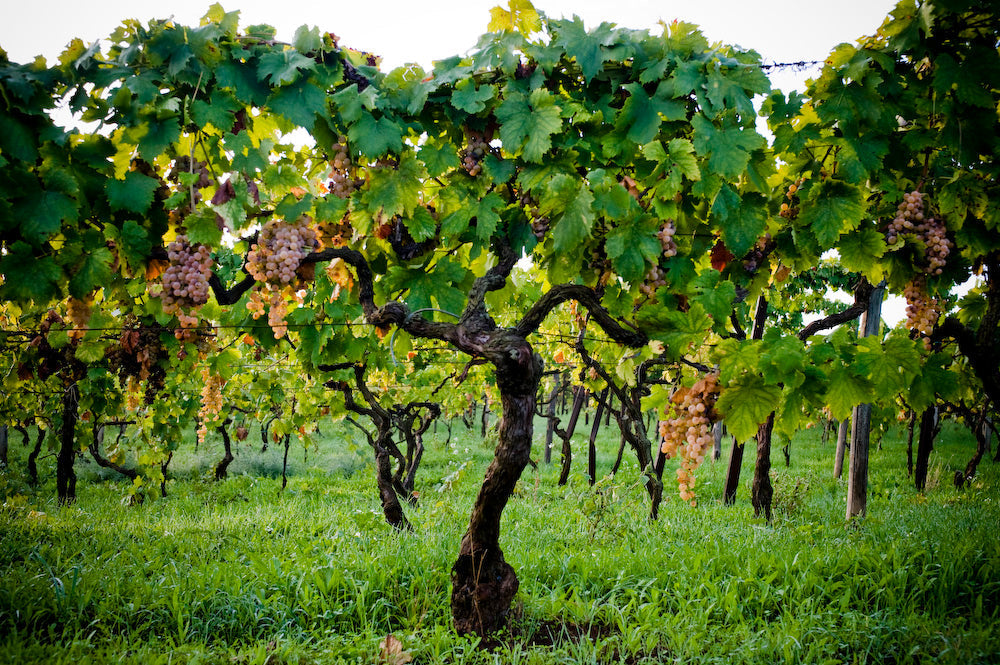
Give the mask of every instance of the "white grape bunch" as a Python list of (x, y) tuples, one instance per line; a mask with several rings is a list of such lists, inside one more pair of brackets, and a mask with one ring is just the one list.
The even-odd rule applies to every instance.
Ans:
[(662, 439), (661, 450), (669, 457), (680, 456), (682, 465), (677, 470), (679, 497), (693, 506), (697, 505), (695, 493), (695, 470), (703, 462), (706, 453), (713, 440), (711, 428), (716, 418), (714, 407), (720, 391), (717, 373), (708, 373), (689, 388), (681, 387), (675, 391), (665, 411), (666, 418), (660, 422), (659, 431)]

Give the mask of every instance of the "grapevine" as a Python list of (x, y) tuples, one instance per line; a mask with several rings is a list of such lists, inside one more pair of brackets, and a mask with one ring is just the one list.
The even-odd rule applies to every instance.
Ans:
[[(671, 397), (675, 417), (666, 419), (660, 422), (660, 435), (663, 440), (662, 450), (668, 457), (681, 456), (681, 466), (677, 471), (680, 497), (693, 506), (697, 505), (694, 491), (695, 483), (694, 471), (702, 463), (707, 449), (713, 440), (711, 430), (712, 423), (716, 418), (714, 408), (719, 392), (718, 373), (708, 373), (690, 388), (682, 387), (677, 389)], [(669, 410), (665, 410), (665, 415), (669, 416)]]
[(170, 264), (161, 277), (161, 290), (157, 295), (161, 298), (164, 313), (176, 315), (181, 327), (175, 331), (175, 335), (179, 340), (190, 341), (193, 337), (192, 329), (198, 325), (199, 320), (195, 312), (199, 307), (207, 302), (210, 288), (209, 283), (213, 262), (210, 249), (206, 245), (198, 244), (192, 245), (184, 235), (180, 235), (167, 246), (168, 256)]

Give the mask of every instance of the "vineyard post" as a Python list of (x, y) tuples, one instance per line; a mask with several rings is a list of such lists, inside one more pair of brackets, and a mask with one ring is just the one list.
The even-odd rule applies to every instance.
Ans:
[[(856, 406), (853, 421), (848, 477), (848, 489), (846, 519), (850, 520), (855, 517), (865, 515), (867, 499), (868, 462), (871, 416), (871, 403), (864, 403)], [(862, 316), (859, 328), (861, 338), (879, 334), (882, 301), (885, 293), (885, 283), (883, 282), (873, 290), (866, 312)]]
[(838, 432), (833, 474), (835, 479), (840, 479), (842, 475), (843, 464), (847, 445), (846, 441), (850, 424), (850, 419), (846, 418), (840, 421), (838, 428)]

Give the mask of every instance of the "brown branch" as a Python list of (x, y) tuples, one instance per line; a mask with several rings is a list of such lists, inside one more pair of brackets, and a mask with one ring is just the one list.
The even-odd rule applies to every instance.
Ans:
[(813, 322), (799, 332), (798, 338), (803, 341), (822, 330), (826, 330), (858, 318), (863, 313), (867, 310), (874, 287), (863, 277), (859, 282), (854, 291), (855, 303), (842, 312), (833, 314)]
[(548, 314), (558, 305), (569, 300), (575, 300), (586, 308), (595, 322), (615, 341), (630, 347), (638, 347), (648, 343), (648, 337), (641, 331), (627, 329), (602, 306), (598, 294), (588, 286), (570, 284), (555, 285), (538, 300), (515, 327), (515, 332), (524, 337), (537, 330)]

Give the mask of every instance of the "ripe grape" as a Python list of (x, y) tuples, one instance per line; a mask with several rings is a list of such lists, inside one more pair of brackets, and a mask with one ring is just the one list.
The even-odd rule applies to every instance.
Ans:
[(480, 132), (466, 128), (467, 145), (459, 153), (462, 163), (462, 167), (473, 177), (477, 176), (482, 170), (482, 161), (491, 149), (489, 145), (492, 136), (487, 132)]
[(915, 190), (905, 194), (897, 209), (896, 215), (886, 231), (886, 242), (891, 245), (895, 244), (901, 236), (908, 235), (920, 240), (925, 246), (924, 257), (927, 264), (921, 267), (927, 275), (940, 275), (953, 245), (946, 235), (946, 228), (942, 220), (926, 216), (924, 201), (925, 195), (919, 191)]
[(908, 328), (917, 330), (923, 337), (924, 347), (929, 350), (930, 346), (930, 340), (929, 336), (933, 330), (941, 313), (941, 305), (938, 299), (930, 296), (928, 291), (926, 275), (917, 275), (904, 287), (904, 296), (907, 302), (906, 312)]
[(340, 136), (337, 143), (333, 144), (332, 151), (334, 155), (331, 164), (329, 190), (336, 196), (340, 198), (347, 198), (354, 191), (363, 184), (363, 180), (355, 180), (351, 176), (355, 166), (349, 154), (347, 146), (347, 137)]
[(89, 298), (82, 300), (76, 298), (70, 297), (67, 303), (67, 318), (71, 324), (71, 328), (68, 333), (69, 338), (73, 340), (82, 338), (85, 334), (91, 317), (91, 308), (92, 300)]
[(704, 460), (706, 451), (713, 441), (711, 430), (715, 418), (714, 407), (720, 390), (717, 373), (708, 373), (689, 388), (681, 387), (675, 391), (665, 412), (666, 418), (659, 423), (659, 432), (662, 439), (661, 449), (668, 457), (681, 456), (681, 466), (677, 471), (680, 498), (695, 506), (696, 502), (694, 488), (696, 484), (694, 473), (696, 469)]
[(175, 331), (175, 336), (179, 339), (186, 341), (193, 339), (193, 333), (186, 329), (197, 327), (199, 320), (196, 314), (199, 307), (207, 302), (210, 288), (209, 283), (213, 261), (210, 248), (201, 244), (192, 245), (184, 235), (180, 235), (168, 245), (167, 251), (170, 264), (161, 277), (161, 291), (155, 295), (161, 298), (164, 313), (177, 316), (182, 330)]
[[(263, 228), (247, 255), (247, 269), (251, 276), (262, 283), (269, 294), (268, 322), (276, 339), (283, 337), (288, 331), (284, 320), (288, 311), (288, 303), (283, 291), (295, 278), (303, 258), (319, 245), (316, 234), (309, 224), (309, 217), (304, 217), (293, 224), (282, 220), (270, 220)], [(246, 305), (255, 320), (264, 313), (264, 298), (259, 292), (253, 291)]]
[(201, 404), (198, 415), (199, 425), (197, 432), (199, 444), (204, 443), (209, 421), (215, 421), (222, 409), (222, 396), (221, 389), (224, 382), (221, 376), (211, 374), (207, 366), (201, 369), (202, 387), (200, 392)]
[(668, 219), (661, 227), (657, 234), (657, 237), (661, 244), (663, 255), (668, 258), (676, 256), (678, 249), (673, 239), (676, 232), (676, 227), (673, 219)]

